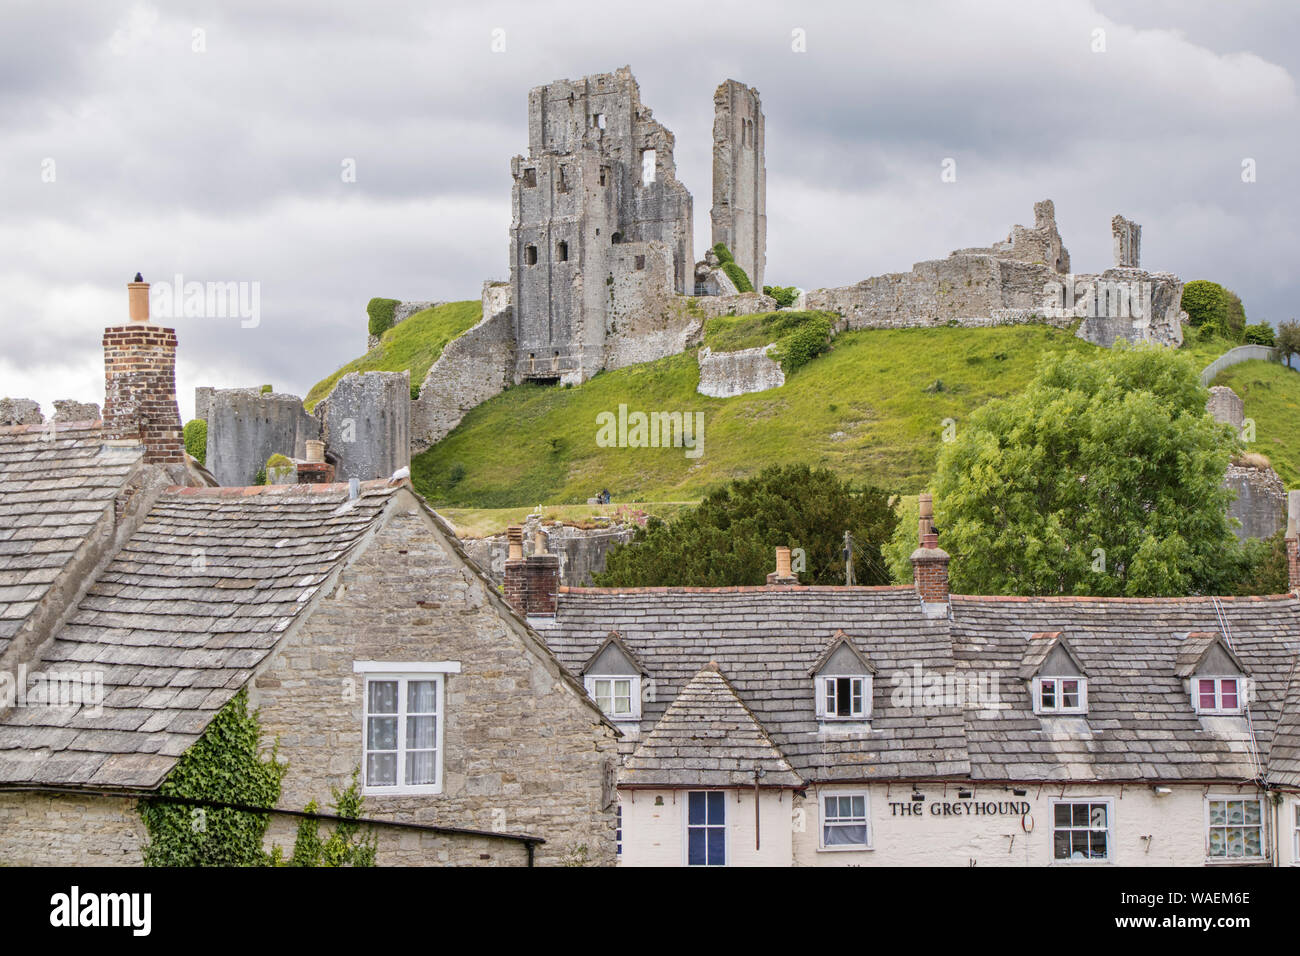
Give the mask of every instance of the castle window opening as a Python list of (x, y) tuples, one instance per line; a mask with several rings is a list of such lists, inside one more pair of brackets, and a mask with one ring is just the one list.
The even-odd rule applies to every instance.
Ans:
[(635, 258), (635, 270), (644, 270), (645, 266), (645, 255), (637, 255)]
[(567, 175), (567, 166), (561, 165), (559, 168), (559, 175), (558, 192), (568, 192), (570, 188)]
[(601, 113), (593, 113), (591, 119), (593, 128), (605, 130), (606, 126), (605, 114)]
[(525, 264), (531, 266), (536, 264), (538, 259), (537, 252), (537, 247), (533, 245), (528, 245), (525, 249)]
[(622, 236), (621, 232), (614, 232), (611, 237), (611, 244), (619, 244), (622, 240)]
[(529, 353), (529, 368), (530, 372), (535, 371), (536, 367), (535, 353)]
[(641, 151), (641, 185), (646, 186), (654, 183), (656, 174), (655, 166), (656, 158), (656, 150), (652, 148)]
[(599, 185), (603, 186), (607, 185), (608, 177), (609, 167), (605, 166), (601, 166), (599, 172)]
[(559, 351), (554, 351), (551, 366), (552, 370), (558, 370), (559, 364)]
[(535, 187), (537, 184), (536, 168), (528, 168), (523, 171), (523, 185), (526, 187)]
[(563, 262), (568, 260), (568, 243), (562, 240), (557, 243), (557, 260)]

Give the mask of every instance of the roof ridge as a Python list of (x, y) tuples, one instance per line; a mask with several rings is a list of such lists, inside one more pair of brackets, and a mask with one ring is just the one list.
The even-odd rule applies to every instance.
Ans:
[[(213, 487), (172, 485), (165, 489), (166, 494), (194, 497), (249, 497), (259, 495), (275, 496), (302, 495), (322, 495), (346, 493), (351, 488), (348, 482), (328, 483), (276, 484), (245, 486), (221, 486)], [(360, 482), (359, 487), (364, 492), (390, 492), (410, 483), (408, 478), (393, 483), (388, 479), (375, 479)]]

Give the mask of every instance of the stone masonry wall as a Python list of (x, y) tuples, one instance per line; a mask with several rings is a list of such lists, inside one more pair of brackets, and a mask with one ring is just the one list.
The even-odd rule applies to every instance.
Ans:
[(725, 243), (739, 266), (746, 272), (756, 290), (762, 290), (765, 268), (766, 227), (765, 188), (765, 122), (758, 91), (735, 80), (725, 80), (714, 93), (715, 116), (713, 130), (713, 204), (711, 210), (712, 244)]
[(412, 454), (422, 451), (446, 436), (461, 420), (468, 411), (504, 390), (513, 380), (515, 348), (509, 284), (486, 282), (484, 286), (482, 319), (474, 326), (446, 345), (439, 358), (430, 369), (421, 386), (418, 400), (410, 405), (410, 437)]
[[(538, 850), (538, 864), (554, 864), (581, 858), (605, 865), (614, 863), (614, 797), (607, 783), (608, 761), (616, 756), (616, 734), (544, 649), (525, 636), (516, 618), (506, 619), (503, 602), (490, 598), (487, 584), (432, 531), (432, 521), (412, 500), (399, 500), (369, 546), (355, 558), (301, 629), (290, 637), (254, 681), (252, 702), (259, 707), (266, 737), (279, 737), (281, 756), (288, 761), (281, 804), (289, 809), (329, 799), (331, 786), (345, 786), (362, 759), (364, 679), (353, 672), (353, 661), (460, 661), (461, 673), (446, 676), (443, 751), (444, 791), (432, 796), (367, 796), (364, 815), (452, 826), (527, 833), (549, 841)], [(493, 852), (495, 862), (522, 862), (522, 855), (500, 845), (489, 851), (466, 841), (434, 845), (413, 835), (379, 856), (380, 864), (480, 863), (480, 852)]]
[(722, 398), (763, 391), (779, 387), (785, 383), (785, 376), (780, 364), (768, 355), (772, 345), (729, 352), (713, 353), (706, 347), (700, 350), (698, 357), (700, 376), (697, 392), (711, 397)]
[(328, 396), (315, 407), (313, 414), (321, 424), (320, 433), (327, 445), (327, 458), (335, 465), (337, 481), (385, 479), (410, 463), (410, 374), (406, 371), (350, 373), (341, 377)]
[(131, 799), (93, 796), (9, 792), (0, 794), (0, 866), (141, 866), (146, 831)]
[(1233, 530), (1239, 539), (1256, 538), (1268, 538), (1286, 526), (1286, 490), (1280, 478), (1273, 469), (1233, 465), (1228, 468), (1224, 481), (1225, 485), (1238, 495), (1229, 507), (1229, 516), (1237, 519), (1242, 524)]
[[(545, 528), (548, 538), (547, 549), (560, 558), (560, 584), (566, 586), (592, 586), (592, 574), (604, 571), (606, 555), (613, 546), (630, 541), (635, 531), (632, 526), (616, 525), (606, 528), (585, 529), (567, 525), (550, 525)], [(508, 549), (507, 536), (503, 533), (476, 539), (462, 539), (462, 545), (471, 559), (497, 584), (503, 583)], [(524, 548), (526, 556), (535, 553), (533, 535), (538, 525), (531, 521), (525, 525)]]
[(262, 393), (256, 389), (215, 389), (209, 398), (206, 455), (206, 466), (223, 487), (253, 486), (257, 475), (271, 455), (278, 453), (293, 458), (304, 458), (306, 453), (305, 441), (320, 438), (320, 426), (317, 420), (304, 411), (301, 399), (293, 395), (281, 393)]

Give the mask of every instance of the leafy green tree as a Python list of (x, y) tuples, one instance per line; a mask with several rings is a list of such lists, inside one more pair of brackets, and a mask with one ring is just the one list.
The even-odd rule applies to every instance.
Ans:
[[(279, 801), (284, 766), (278, 762), (275, 750), (266, 759), (259, 755), (260, 725), (255, 712), (248, 712), (246, 690), (241, 689), (215, 716), (198, 740), (185, 752), (159, 788), (159, 795), (203, 801), (271, 808)], [(145, 799), (138, 808), (149, 836), (142, 855), (147, 866), (261, 866), (270, 862), (262, 844), (270, 817), (266, 814)]]
[(1013, 594), (1176, 595), (1225, 591), (1240, 574), (1243, 556), (1225, 513), (1231, 494), (1221, 482), (1237, 441), (1230, 428), (1216, 423), (1204, 412), (1207, 395), (1190, 360), (1173, 351), (1149, 346), (1111, 350), (1095, 358), (1074, 354), (1047, 356), (1031, 384), (1019, 396), (986, 404), (972, 415), (970, 424), (941, 452), (935, 483), (936, 515), (941, 545), (952, 554), (951, 579), (957, 592)]
[(1207, 280), (1194, 280), (1185, 284), (1180, 307), (1187, 312), (1190, 324), (1202, 330), (1202, 335), (1207, 331), (1226, 336), (1229, 330), (1229, 308), (1226, 290), (1220, 284)]
[(812, 584), (844, 584), (843, 536), (846, 530), (853, 534), (855, 578), (860, 585), (889, 583), (880, 548), (892, 535), (897, 519), (887, 493), (872, 487), (856, 488), (827, 469), (812, 469), (805, 465), (770, 466), (755, 477), (738, 480), (706, 496), (697, 507), (668, 523), (653, 519), (627, 543), (608, 552), (605, 572), (593, 576), (599, 586), (734, 586), (763, 584), (774, 567), (773, 551), (777, 545), (803, 549), (807, 565), (799, 574), (801, 582)]
[(1289, 572), (1284, 539), (1285, 531), (1281, 530), (1268, 539), (1248, 539), (1243, 546), (1244, 557), (1241, 573), (1230, 592), (1238, 595), (1266, 594), (1281, 594), (1289, 591)]
[(1272, 326), (1265, 322), (1256, 324), (1252, 324), (1244, 326), (1243, 343), (1272, 347), (1276, 345), (1276, 333)]
[(1289, 366), (1291, 358), (1295, 355), (1300, 354), (1300, 323), (1294, 320), (1280, 323), (1277, 330), (1276, 345), (1280, 352), (1284, 362)]

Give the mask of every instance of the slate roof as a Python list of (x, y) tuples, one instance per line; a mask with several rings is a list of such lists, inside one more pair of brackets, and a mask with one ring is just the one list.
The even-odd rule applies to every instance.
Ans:
[[(647, 669), (654, 698), (643, 703), (641, 732), (652, 735), (671, 704), (707, 662), (716, 661), (737, 695), (804, 781), (964, 779), (1018, 781), (1246, 781), (1272, 768), (1274, 782), (1300, 786), (1300, 603), (1294, 595), (1213, 599), (1008, 598), (952, 596), (950, 618), (926, 618), (912, 588), (777, 587), (773, 588), (561, 588), (557, 619), (541, 632), (564, 664), (576, 672), (613, 629)], [(1183, 679), (1175, 672), (1190, 632), (1221, 634), (1225, 625), (1230, 646), (1256, 684), (1248, 717), (1196, 715)], [(811, 673), (838, 629), (878, 668), (869, 727), (817, 721)], [(1081, 716), (1034, 715), (1030, 690), (1020, 672), (1027, 659), (1049, 651), (1056, 631), (1088, 675), (1088, 714)], [(997, 706), (895, 706), (890, 699), (897, 679), (911, 679), (914, 665), (970, 688), (973, 679), (998, 680)]]
[(114, 499), (143, 457), (141, 447), (104, 449), (98, 423), (59, 424), (55, 429), (42, 425), (0, 427), (0, 655), (5, 650), (69, 563), (99, 519), (113, 508)]
[(360, 498), (350, 503), (346, 485), (300, 485), (245, 488), (172, 488), (165, 491), (139, 527), (92, 586), (31, 671), (102, 671), (104, 698), (100, 715), (89, 708), (13, 707), (0, 717), (0, 784), (37, 783), (109, 788), (153, 789), (216, 713), (240, 688), (374, 525), (395, 488), (382, 481), (363, 483)]
[[(565, 666), (576, 674), (613, 629), (651, 675), (653, 695), (642, 703), (642, 734), (648, 734), (681, 691), (707, 663), (715, 660), (737, 695), (803, 780), (831, 780), (961, 778), (970, 774), (961, 714), (956, 707), (915, 707), (903, 712), (888, 705), (893, 686), (887, 676), (920, 665), (952, 671), (954, 666), (946, 621), (925, 618), (912, 588), (816, 587), (627, 589), (561, 588), (556, 623), (538, 629)], [(819, 733), (811, 671), (841, 628), (857, 650), (881, 671), (874, 685), (873, 718), (869, 729), (858, 723), (839, 725), (833, 733)]]
[(653, 785), (740, 786), (755, 784), (754, 771), (760, 771), (759, 786), (796, 787), (802, 782), (714, 663), (709, 663), (685, 685), (648, 735), (625, 762), (620, 782), (630, 785)]

